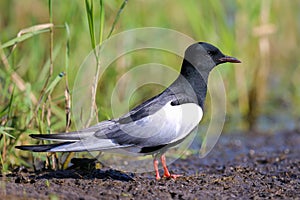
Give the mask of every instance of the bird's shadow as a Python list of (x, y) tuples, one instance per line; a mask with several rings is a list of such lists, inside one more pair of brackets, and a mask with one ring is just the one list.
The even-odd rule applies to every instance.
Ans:
[(23, 182), (25, 183), (30, 182), (34, 182), (35, 180), (48, 179), (83, 179), (87, 180), (90, 179), (115, 180), (128, 182), (129, 181), (134, 181), (134, 173), (127, 173), (105, 167), (98, 169), (96, 167), (96, 163), (97, 163), (96, 159), (88, 159), (84, 158), (78, 159), (74, 158), (71, 162), (74, 165), (64, 170), (51, 170), (43, 168), (39, 170), (34, 172), (30, 172), (24, 167), (19, 167), (14, 170), (9, 176), (16, 177), (16, 182)]
[(133, 181), (134, 179), (134, 175), (132, 174), (127, 174), (123, 172), (117, 170), (109, 169), (105, 170), (99, 169), (93, 169), (89, 171), (83, 170), (72, 169), (68, 169), (66, 170), (59, 170), (53, 171), (43, 172), (35, 177), (35, 179), (63, 179), (71, 178), (72, 179), (100, 179), (105, 180), (109, 179), (123, 181), (127, 182), (129, 181)]

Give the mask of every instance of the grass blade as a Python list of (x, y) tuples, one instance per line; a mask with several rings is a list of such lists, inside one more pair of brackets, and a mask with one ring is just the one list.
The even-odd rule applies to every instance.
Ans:
[(115, 28), (115, 26), (119, 19), (121, 14), (125, 7), (128, 2), (128, 0), (124, 0), (118, 12), (112, 25), (112, 27), (107, 37), (108, 38), (111, 36)]
[(70, 113), (71, 107), (71, 98), (70, 94), (68, 80), (69, 82), (68, 75), (69, 62), (70, 50), (70, 32), (69, 27), (67, 23), (65, 23), (66, 31), (66, 40), (67, 40), (66, 44), (65, 61), (65, 72), (66, 70), (65, 79), (65, 83), (66, 85), (64, 95), (65, 93), (65, 107), (66, 125), (66, 132), (68, 132), (71, 124), (71, 111)]
[(99, 44), (102, 44), (103, 39), (104, 27), (105, 17), (105, 13), (103, 1), (104, 0), (100, 0), (100, 22), (99, 37)]
[(16, 139), (15, 137), (7, 132), (6, 133), (7, 130), (11, 131), (12, 130), (16, 130), (14, 128), (10, 127), (8, 127), (0, 126), (0, 134), (4, 134), (8, 136), (9, 137)]
[(85, 0), (86, 9), (88, 20), (89, 29), (91, 42), (93, 50), (96, 46), (95, 35), (94, 26), (93, 9), (93, 0), (89, 1), (90, 0)]
[(63, 72), (59, 73), (59, 74), (50, 84), (48, 88), (47, 88), (45, 93), (47, 93), (51, 94), (53, 90), (58, 83), (65, 75), (65, 74), (66, 73)]
[(52, 13), (52, 0), (50, 0), (48, 1), (49, 15), (49, 20), (51, 24), (53, 20)]
[(53, 27), (53, 24), (51, 23), (46, 23), (48, 24), (43, 24), (37, 25), (24, 29), (23, 29), (18, 33), (17, 37), (1, 45), (1, 48), (6, 48), (17, 44), (34, 36), (45, 32), (49, 32), (51, 27)]

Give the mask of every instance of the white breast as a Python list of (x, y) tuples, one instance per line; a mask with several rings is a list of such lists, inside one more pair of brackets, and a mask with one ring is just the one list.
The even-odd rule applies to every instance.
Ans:
[(176, 127), (175, 132), (176, 135), (171, 143), (182, 139), (185, 137), (198, 125), (202, 118), (203, 114), (201, 107), (196, 104), (192, 103), (188, 103), (176, 106), (172, 106), (170, 102), (162, 109), (165, 111), (166, 115), (166, 120), (170, 126)]
[(188, 135), (198, 124), (203, 116), (203, 112), (200, 106), (196, 104), (192, 103), (188, 103), (176, 106), (172, 106), (170, 101), (163, 107), (154, 114), (141, 119), (132, 123), (124, 125), (121, 125), (121, 129), (126, 132), (126, 133), (135, 137), (144, 138), (152, 141), (153, 145), (157, 144), (157, 145), (165, 143), (172, 143), (182, 139)]

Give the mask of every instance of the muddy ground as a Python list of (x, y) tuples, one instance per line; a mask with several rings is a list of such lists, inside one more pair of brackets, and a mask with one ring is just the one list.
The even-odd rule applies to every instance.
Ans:
[(179, 159), (169, 166), (170, 170), (176, 173), (184, 174), (184, 176), (174, 180), (169, 180), (163, 179), (157, 182), (154, 178), (154, 173), (135, 174), (125, 173), (110, 169), (85, 170), (71, 169), (63, 171), (56, 171), (33, 173), (26, 169), (2, 176), (0, 187), (0, 199), (242, 199), (300, 199), (300, 133), (296, 131), (274, 134), (222, 135), (218, 143), (211, 153), (206, 158), (200, 159), (196, 154), (185, 159)]

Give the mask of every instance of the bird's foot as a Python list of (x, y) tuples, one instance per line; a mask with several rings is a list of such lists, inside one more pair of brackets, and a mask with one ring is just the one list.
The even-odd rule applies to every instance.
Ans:
[(183, 175), (176, 174), (172, 174), (168, 177), (167, 178), (175, 179), (173, 180), (177, 179), (177, 178), (182, 176)]
[(155, 177), (158, 182), (161, 178), (159, 174), (156, 174), (156, 177)]
[[(166, 160), (165, 155), (162, 155), (161, 158), (161, 162), (163, 166), (164, 172), (164, 173), (163, 177), (169, 179), (175, 179), (183, 175), (171, 174), (169, 171), (166, 164)], [(155, 157), (153, 161), (154, 168), (156, 175), (155, 177), (157, 181), (161, 179), (158, 168), (158, 161)]]
[[(170, 174), (165, 174), (164, 173), (163, 178), (170, 179), (175, 179), (173, 180), (177, 179), (177, 178), (182, 176), (183, 175), (173, 174), (168, 173)], [(161, 180), (161, 178), (159, 174), (155, 174), (157, 175), (155, 177), (157, 181)]]
[(175, 174), (165, 173), (163, 177), (167, 178), (168, 179), (175, 179), (173, 180), (177, 179), (177, 178), (182, 176), (183, 175)]

